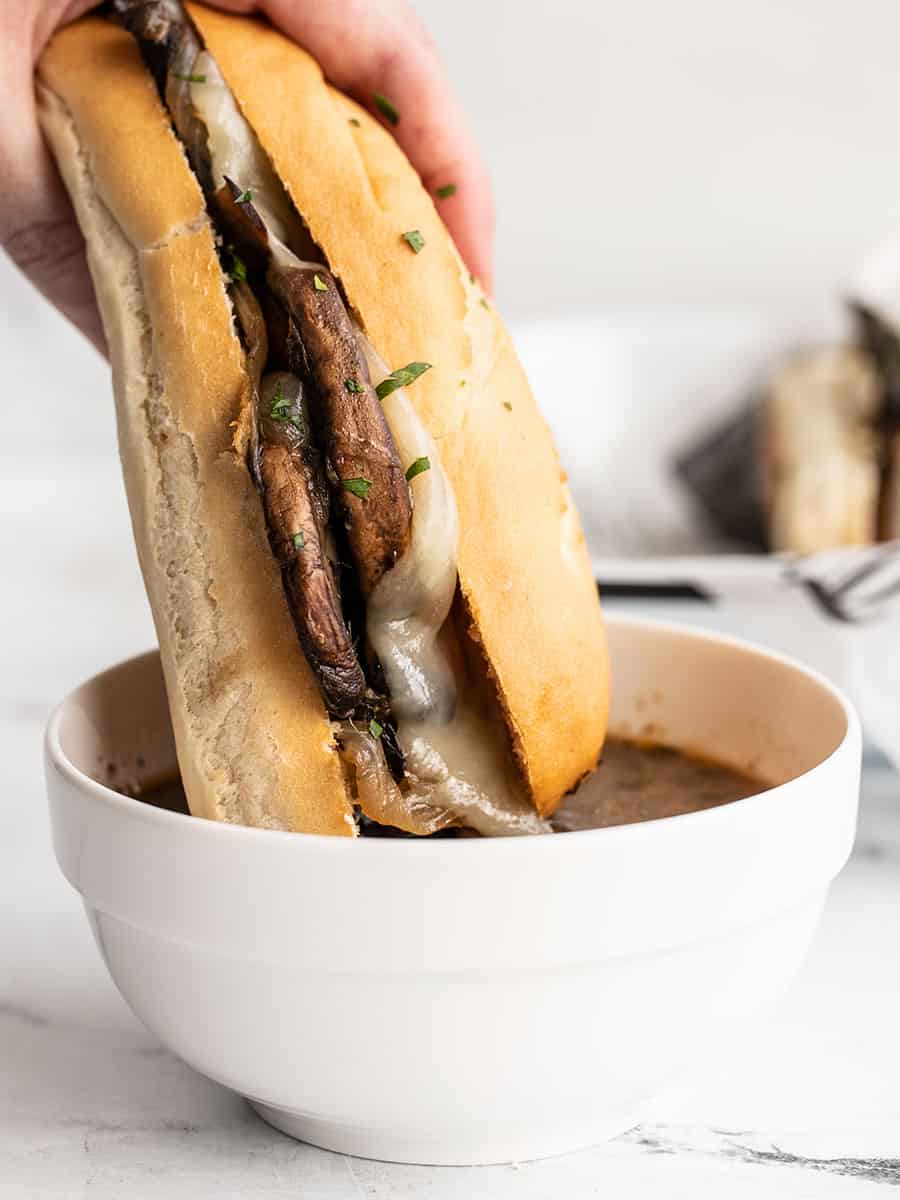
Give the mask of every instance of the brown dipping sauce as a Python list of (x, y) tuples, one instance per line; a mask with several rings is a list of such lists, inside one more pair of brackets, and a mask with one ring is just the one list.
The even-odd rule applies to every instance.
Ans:
[(145, 789), (133, 797), (158, 808), (190, 815), (186, 796), (180, 776), (176, 776), (150, 785)]
[[(600, 828), (695, 812), (728, 803), (766, 790), (767, 784), (727, 767), (668, 747), (612, 738), (607, 741), (599, 768), (574, 794), (565, 797), (553, 820), (554, 831), (561, 832)], [(177, 776), (150, 787), (138, 797), (143, 802), (175, 812), (189, 813), (182, 782)], [(365, 828), (360, 830), (366, 836), (390, 836), (392, 831), (384, 827)], [(471, 831), (448, 831), (444, 834), (453, 832), (471, 835)]]
[(765, 791), (771, 785), (713, 761), (661, 745), (611, 738), (607, 741), (598, 770), (572, 794), (564, 798), (553, 819), (554, 828), (559, 832), (601, 828), (702, 811)]

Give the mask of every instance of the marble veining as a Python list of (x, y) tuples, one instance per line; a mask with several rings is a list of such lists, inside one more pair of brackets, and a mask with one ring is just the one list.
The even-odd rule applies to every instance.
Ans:
[(658, 1126), (642, 1126), (624, 1135), (624, 1139), (654, 1154), (717, 1156), (755, 1165), (800, 1168), (806, 1170), (900, 1186), (900, 1158), (812, 1157), (788, 1151), (774, 1144), (755, 1146), (748, 1143), (756, 1136), (750, 1131), (729, 1131), (709, 1129), (705, 1138), (694, 1130), (682, 1131), (676, 1127)]

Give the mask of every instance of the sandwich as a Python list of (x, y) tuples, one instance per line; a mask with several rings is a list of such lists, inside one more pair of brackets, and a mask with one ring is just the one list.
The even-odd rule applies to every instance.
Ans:
[(37, 82), (40, 120), (79, 219), (111, 356), (120, 450), (136, 545), (158, 636), (182, 778), (193, 815), (269, 828), (349, 836), (385, 828), (419, 836), (463, 829), (487, 835), (543, 833), (558, 803), (598, 762), (607, 723), (609, 673), (602, 621), (584, 539), (554, 448), (501, 321), (462, 262), (412, 167), (378, 119), (328, 85), (313, 58), (265, 23), (174, 0), (113, 0), (104, 11), (61, 29), (40, 59)]
[(878, 540), (882, 530), (879, 516), (884, 440), (880, 430), (881, 390), (876, 364), (862, 346), (851, 344), (821, 347), (796, 356), (775, 374), (766, 394), (761, 419), (760, 456), (770, 548), (807, 555), (838, 547), (862, 546)]
[(900, 538), (900, 339), (889, 318), (865, 303), (850, 304), (855, 333), (844, 342), (823, 345), (794, 354), (771, 372), (758, 401), (679, 458), (674, 467), (718, 532), (753, 549), (806, 555)]

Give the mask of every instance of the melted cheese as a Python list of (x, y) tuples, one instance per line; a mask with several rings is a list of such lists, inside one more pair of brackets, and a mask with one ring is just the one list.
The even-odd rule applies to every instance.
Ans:
[(250, 191), (253, 205), (267, 229), (273, 257), (281, 266), (323, 266), (318, 263), (302, 263), (288, 247), (302, 238), (302, 228), (286, 190), (274, 170), (267, 156), (243, 116), (212, 55), (203, 50), (196, 58), (191, 73), (191, 100), (198, 115), (205, 125), (215, 188), (220, 189), (228, 178), (243, 192)]
[[(412, 479), (413, 515), (410, 545), (403, 557), (383, 578), (368, 600), (366, 632), (383, 668), (398, 729), (398, 740), (405, 756), (407, 782), (414, 801), (450, 811), (467, 824), (485, 834), (539, 833), (550, 829), (535, 812), (518, 779), (502, 727), (465, 688), (459, 687), (441, 638), (457, 586), (458, 519), (453, 490), (441, 466), (437, 448), (402, 388), (383, 400), (385, 416), (404, 464), (427, 456), (432, 467)], [(375, 385), (390, 373), (368, 342), (362, 340)]]
[[(412, 479), (413, 516), (410, 545), (403, 556), (378, 584), (367, 603), (367, 635), (383, 667), (407, 771), (402, 789), (393, 779), (378, 741), (347, 722), (342, 727), (343, 750), (354, 766), (359, 797), (365, 813), (380, 821), (424, 835), (459, 820), (486, 835), (548, 832), (550, 827), (536, 814), (515, 772), (505, 731), (496, 715), (483, 710), (476, 698), (457, 682), (443, 639), (451, 634), (446, 625), (457, 583), (458, 526), (455, 499), (435, 445), (402, 388), (383, 400), (384, 414), (404, 464), (426, 456), (432, 466)], [(191, 99), (206, 128), (215, 186), (221, 187), (227, 176), (240, 190), (252, 192), (252, 204), (267, 227), (274, 258), (282, 266), (321, 266), (300, 261), (290, 247), (301, 243), (302, 227), (289, 198), (256, 137), (244, 119), (211, 54), (202, 51), (191, 70), (204, 81), (191, 83)], [(360, 330), (357, 334), (375, 386), (390, 373)]]

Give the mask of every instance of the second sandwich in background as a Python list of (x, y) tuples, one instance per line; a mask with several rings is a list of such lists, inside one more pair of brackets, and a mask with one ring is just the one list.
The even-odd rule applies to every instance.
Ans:
[(849, 306), (854, 335), (842, 343), (830, 343), (791, 354), (785, 362), (770, 371), (757, 400), (679, 457), (674, 467), (716, 530), (746, 548), (806, 555), (842, 548), (863, 547), (900, 538), (900, 333), (888, 313), (869, 303), (855, 301)]

